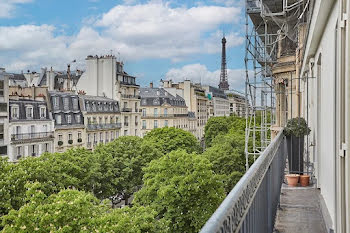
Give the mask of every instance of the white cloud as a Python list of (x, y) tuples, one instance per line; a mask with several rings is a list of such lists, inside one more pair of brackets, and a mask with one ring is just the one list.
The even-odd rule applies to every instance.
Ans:
[[(187, 79), (193, 82), (197, 83), (201, 83), (205, 85), (210, 85), (215, 87), (219, 87), (218, 86), (220, 79), (220, 70), (213, 71), (209, 71), (205, 65), (199, 64), (190, 64), (178, 69), (170, 69), (164, 77), (168, 80), (172, 80), (175, 82), (179, 82), (183, 81)], [(228, 69), (228, 81), (231, 89), (237, 90), (243, 92), (245, 85), (245, 69)]]
[(22, 4), (31, 2), (34, 0), (1, 0), (0, 3), (0, 18), (9, 18), (13, 16), (15, 9), (17, 4)]
[[(171, 7), (171, 3), (166, 3), (160, 0), (152, 0), (145, 4), (127, 5), (118, 5), (101, 16), (95, 17), (88, 17), (83, 20), (84, 25), (80, 30), (78, 34), (70, 36), (60, 36), (60, 31), (51, 25), (25, 25), (13, 27), (0, 27), (0, 62), (9, 70), (33, 69), (39, 66), (52, 66), (60, 68), (65, 67), (66, 63), (74, 59), (81, 61), (80, 68), (85, 64), (84, 58), (90, 54), (104, 55), (112, 50), (115, 54), (120, 53), (124, 60), (134, 60), (150, 58), (163, 59), (170, 59), (175, 62), (186, 58), (194, 54), (220, 53), (222, 32), (218, 29), (224, 24), (234, 25), (239, 23), (240, 14), (240, 8), (217, 6), (199, 6), (190, 8), (182, 7)], [(228, 47), (240, 46), (243, 42), (244, 38), (237, 33), (232, 32), (227, 35)], [(31, 0), (17, 0), (11, 2), (27, 2)]]

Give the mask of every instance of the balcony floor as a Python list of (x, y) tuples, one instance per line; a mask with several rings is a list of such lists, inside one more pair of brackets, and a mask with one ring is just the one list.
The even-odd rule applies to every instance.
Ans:
[(302, 187), (288, 187), (287, 185), (283, 184), (281, 192), (280, 207), (281, 207), (277, 212), (275, 227), (275, 232), (286, 233), (304, 232), (307, 233), (327, 233), (326, 228), (320, 211), (319, 204), (319, 190), (315, 188), (311, 187), (304, 188)]

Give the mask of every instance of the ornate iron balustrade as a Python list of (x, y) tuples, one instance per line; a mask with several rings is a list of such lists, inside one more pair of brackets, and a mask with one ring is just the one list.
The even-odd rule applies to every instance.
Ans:
[(38, 133), (30, 133), (16, 134), (12, 134), (11, 136), (11, 140), (15, 141), (20, 140), (39, 139), (44, 138), (53, 138), (54, 136), (54, 132), (40, 132)]
[(132, 109), (130, 108), (122, 108), (122, 112), (132, 112)]
[(188, 117), (188, 114), (144, 114), (140, 117), (145, 118), (167, 118), (182, 117)]
[(221, 204), (199, 233), (231, 233), (235, 232), (250, 233), (250, 232), (269, 233), (273, 232), (274, 223), (280, 196), (282, 182), (284, 177), (284, 170), (286, 162), (286, 156), (287, 152), (285, 139), (281, 131), (240, 180)]
[(122, 99), (123, 98), (132, 99), (140, 99), (140, 95), (132, 95), (128, 94), (130, 95), (126, 94), (121, 94)]
[(108, 124), (88, 124), (87, 126), (87, 130), (92, 130), (109, 129), (120, 129), (121, 127), (121, 123), (110, 123)]

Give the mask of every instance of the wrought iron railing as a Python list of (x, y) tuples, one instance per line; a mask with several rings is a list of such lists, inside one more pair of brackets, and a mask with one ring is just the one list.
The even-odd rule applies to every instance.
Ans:
[(108, 124), (88, 124), (87, 126), (87, 130), (92, 130), (109, 129), (120, 129), (121, 127), (121, 123), (110, 123)]
[(281, 187), (284, 176), (284, 170), (286, 162), (286, 156), (287, 152), (285, 139), (281, 131), (277, 136), (264, 151), (240, 180), (228, 195), (219, 207), (207, 222), (200, 232), (203, 233), (229, 233), (238, 232), (243, 233), (247, 232), (272, 233), (274, 225), (276, 213), (279, 202)]
[(12, 134), (11, 136), (11, 140), (23, 140), (32, 139), (49, 138), (53, 138), (54, 136), (54, 132), (41, 132), (37, 133), (30, 133), (16, 134)]
[(181, 117), (188, 117), (188, 114), (144, 114), (143, 113), (142, 118), (166, 118)]
[(132, 112), (132, 109), (130, 108), (122, 108), (122, 112)]
[(140, 95), (132, 95), (128, 94), (130, 95), (126, 94), (121, 94), (122, 99), (123, 98), (134, 99), (140, 99)]

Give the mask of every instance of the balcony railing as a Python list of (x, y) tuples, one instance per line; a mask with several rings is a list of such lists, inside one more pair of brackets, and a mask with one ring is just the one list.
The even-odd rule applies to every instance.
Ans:
[(34, 139), (49, 138), (53, 138), (54, 136), (54, 132), (41, 132), (37, 133), (30, 133), (16, 134), (12, 134), (11, 136), (11, 140), (17, 141), (18, 140), (25, 140)]
[(232, 190), (207, 222), (200, 232), (205, 233), (254, 232), (273, 232), (276, 213), (279, 201), (284, 172), (287, 151), (285, 139), (281, 131), (276, 138), (271, 143), (259, 157)]
[(132, 99), (140, 99), (140, 95), (135, 95), (121, 94), (122, 99), (123, 98)]
[(120, 129), (121, 127), (121, 123), (110, 123), (108, 124), (88, 124), (87, 127), (88, 130), (92, 130), (109, 129)]
[(130, 108), (122, 108), (122, 112), (132, 112), (132, 109)]
[(143, 114), (142, 117), (143, 118), (166, 118), (181, 117), (188, 117), (188, 114), (145, 114), (147, 115)]

